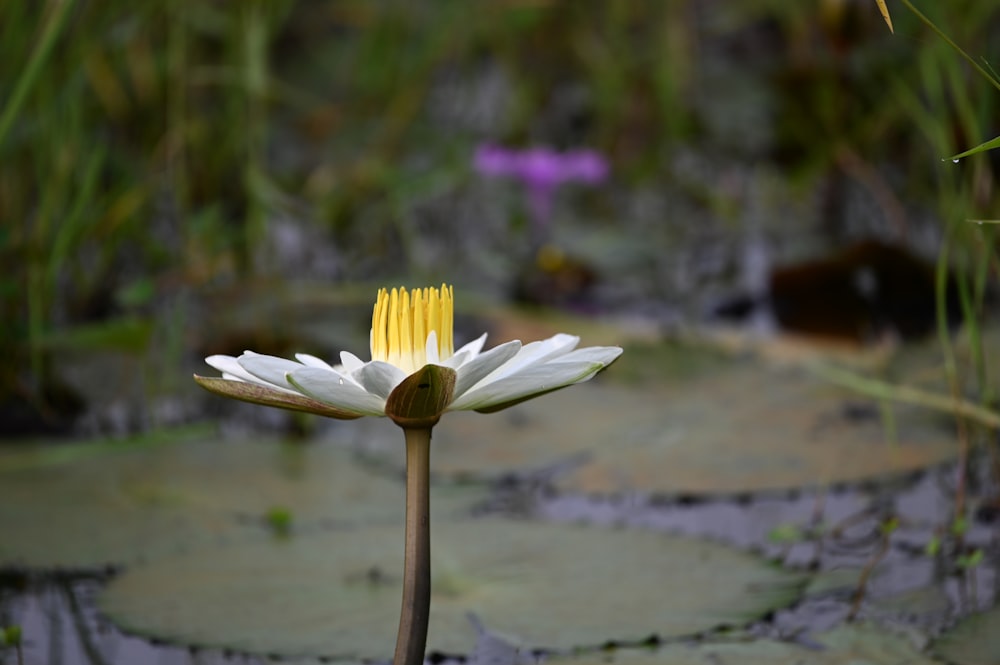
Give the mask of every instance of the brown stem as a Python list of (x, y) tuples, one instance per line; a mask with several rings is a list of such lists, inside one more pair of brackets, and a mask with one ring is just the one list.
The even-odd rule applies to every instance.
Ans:
[(431, 428), (404, 428), (406, 447), (406, 510), (403, 590), (400, 620), (393, 665), (420, 665), (424, 659), (429, 616), (431, 585), (430, 554), (429, 471)]
[(891, 529), (885, 529), (887, 522), (883, 522), (882, 527), (881, 538), (878, 549), (862, 570), (859, 579), (858, 584), (853, 597), (851, 606), (847, 616), (847, 621), (853, 621), (856, 617), (865, 595), (869, 579), (875, 568), (881, 560), (885, 557), (889, 550), (891, 535)]

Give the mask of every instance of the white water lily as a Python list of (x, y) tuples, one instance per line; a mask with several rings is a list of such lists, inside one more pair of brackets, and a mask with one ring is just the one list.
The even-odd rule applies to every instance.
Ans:
[(195, 377), (197, 382), (212, 392), (246, 401), (346, 419), (368, 415), (389, 417), (404, 430), (406, 450), (406, 509), (402, 608), (393, 665), (423, 665), (431, 596), (430, 557), (429, 465), (431, 430), (446, 410), (497, 411), (530, 398), (590, 379), (620, 356), (621, 347), (576, 348), (580, 338), (565, 333), (524, 345), (515, 340), (484, 351), (485, 334), (455, 351), (453, 347), (453, 289), (445, 285), (439, 288), (379, 290), (374, 309), (370, 340), (371, 360), (366, 362), (346, 351), (340, 354), (340, 364), (332, 365), (311, 355), (298, 354), (291, 360), (246, 351), (239, 357), (213, 355), (205, 360), (223, 373), (221, 378)]
[(212, 355), (205, 362), (222, 372), (222, 378), (195, 377), (206, 389), (238, 399), (341, 418), (396, 415), (391, 407), (387, 413), (387, 402), (404, 381), (434, 366), (447, 376), (448, 394), (439, 396), (437, 417), (442, 411), (465, 410), (492, 412), (551, 391), (588, 380), (610, 364), (623, 352), (620, 347), (591, 347), (576, 349), (580, 337), (564, 334), (525, 344), (514, 340), (484, 351), (485, 334), (455, 351), (453, 347), (453, 288), (445, 285), (439, 288), (379, 290), (373, 314), (370, 342), (372, 359), (366, 362), (350, 352), (341, 352), (340, 363), (334, 365), (312, 355), (298, 354), (292, 360), (245, 351), (240, 357)]

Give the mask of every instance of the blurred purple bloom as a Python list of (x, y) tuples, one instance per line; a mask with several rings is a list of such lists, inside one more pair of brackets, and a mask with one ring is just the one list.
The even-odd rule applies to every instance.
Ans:
[(557, 187), (567, 182), (578, 182), (594, 184), (604, 181), (608, 173), (608, 166), (601, 154), (591, 150), (577, 150), (560, 153), (546, 147), (538, 147), (521, 150), (512, 150), (492, 145), (484, 145), (477, 150), (474, 160), (475, 169), (484, 175), (513, 177), (522, 181), (528, 189), (529, 204), (536, 223), (545, 224), (551, 215), (552, 196)]

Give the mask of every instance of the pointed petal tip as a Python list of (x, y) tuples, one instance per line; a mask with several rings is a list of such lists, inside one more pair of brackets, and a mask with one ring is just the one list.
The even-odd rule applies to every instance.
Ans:
[(358, 418), (366, 414), (352, 409), (333, 406), (314, 399), (308, 396), (248, 382), (215, 377), (205, 377), (195, 374), (195, 381), (206, 390), (221, 396), (265, 406), (269, 406), (345, 420)]
[(483, 383), (455, 399), (448, 410), (473, 410), (485, 413), (494, 412), (553, 391), (589, 380), (607, 366), (603, 362), (583, 361), (555, 362), (538, 364), (519, 372), (492, 382)]

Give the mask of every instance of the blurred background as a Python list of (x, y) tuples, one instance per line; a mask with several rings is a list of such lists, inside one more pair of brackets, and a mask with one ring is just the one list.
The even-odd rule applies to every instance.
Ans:
[[(516, 303), (652, 324), (662, 331), (723, 321), (752, 326), (768, 306), (783, 327), (836, 336), (856, 345), (926, 334), (934, 327), (934, 263), (941, 259), (953, 276), (944, 296), (982, 304), (996, 279), (994, 225), (968, 223), (997, 217), (996, 152), (945, 159), (1000, 134), (999, 91), (901, 4), (889, 2), (895, 29), (891, 35), (873, 0), (683, 0), (620, 3), (530, 0), (404, 2), (393, 0), (146, 0), (0, 2), (0, 409), (0, 436), (123, 434), (190, 422), (222, 402), (200, 392), (189, 378), (209, 353), (308, 351), (322, 356), (367, 346), (367, 310), (378, 285), (455, 283), (461, 309)], [(1000, 5), (987, 0), (922, 3), (928, 17), (990, 72), (1000, 59)], [(592, 168), (583, 176), (573, 170), (583, 157)]]

